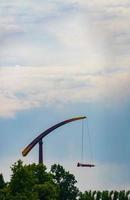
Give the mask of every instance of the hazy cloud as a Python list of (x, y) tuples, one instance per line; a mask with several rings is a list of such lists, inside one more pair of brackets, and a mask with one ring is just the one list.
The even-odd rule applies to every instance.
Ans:
[(130, 94), (129, 83), (130, 85), (130, 73), (121, 71), (105, 73), (104, 72), (100, 73), (87, 73), (87, 68), (76, 67), (74, 71), (73, 66), (68, 68), (62, 67), (48, 67), (44, 68), (40, 67), (23, 67), (18, 66), (14, 67), (4, 67), (0, 69), (0, 77), (1, 75), (0, 83), (0, 106), (1, 104), (0, 112), (0, 116), (3, 117), (13, 116), (19, 111), (34, 108), (41, 106), (50, 106), (54, 105), (57, 106), (61, 106), (68, 103), (83, 102), (105, 102), (109, 104), (116, 102), (116, 103), (126, 102)]
[(130, 16), (130, 5), (128, 0), (120, 1), (111, 1), (101, 0), (100, 2), (96, 0), (90, 1), (78, 0), (74, 1), (74, 0), (64, 2), (62, 1), (42, 1), (37, 2), (33, 1), (23, 2), (22, 0), (18, 2), (14, 0), (10, 2), (6, 1), (2, 2), (0, 6), (1, 11), (0, 18), (0, 28), (1, 32), (0, 37), (1, 41), (0, 54), (0, 65), (6, 66), (17, 65), (17, 64), (35, 66), (48, 66), (56, 65), (60, 66), (65, 65), (67, 66), (84, 65), (97, 67), (97, 62), (100, 68), (111, 68), (118, 67), (121, 62), (117, 62), (121, 55), (123, 60), (125, 60), (125, 56), (129, 56), (130, 50), (129, 43), (130, 39), (129, 35), (130, 29), (130, 24), (129, 20)]

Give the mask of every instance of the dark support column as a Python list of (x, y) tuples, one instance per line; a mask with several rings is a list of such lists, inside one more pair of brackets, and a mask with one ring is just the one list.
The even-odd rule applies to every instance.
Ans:
[(43, 145), (42, 138), (39, 142), (39, 164), (43, 164)]

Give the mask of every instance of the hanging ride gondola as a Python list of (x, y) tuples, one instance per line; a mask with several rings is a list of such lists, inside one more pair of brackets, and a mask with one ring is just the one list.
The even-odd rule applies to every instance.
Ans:
[(78, 162), (77, 165), (77, 167), (91, 167), (89, 168), (94, 167), (96, 166), (93, 164), (83, 164)]

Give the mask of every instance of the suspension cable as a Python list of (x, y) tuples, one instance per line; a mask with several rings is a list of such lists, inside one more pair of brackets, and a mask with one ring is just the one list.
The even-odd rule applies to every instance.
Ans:
[(93, 163), (93, 156), (92, 143), (90, 133), (89, 127), (89, 123), (87, 119), (87, 126), (88, 138), (90, 146), (90, 153), (91, 163)]
[(81, 160), (83, 163), (84, 159), (84, 120), (82, 120), (82, 139), (81, 144), (82, 148), (81, 149)]

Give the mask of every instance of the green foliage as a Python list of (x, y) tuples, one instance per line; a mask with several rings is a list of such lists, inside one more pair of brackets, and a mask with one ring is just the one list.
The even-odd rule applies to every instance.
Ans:
[(82, 193), (82, 191), (79, 196), (79, 200), (129, 200), (130, 191), (127, 191), (127, 192), (124, 190), (119, 192), (117, 191), (101, 191), (103, 192), (97, 191), (92, 192), (90, 191), (86, 191)]
[(24, 194), (28, 193), (28, 190), (31, 194), (33, 186), (35, 182), (34, 177), (32, 171), (33, 170), (28, 170), (28, 167), (24, 166), (23, 165), (22, 161), (19, 160), (18, 162), (14, 164), (12, 168), (11, 168), (13, 173), (11, 177), (10, 185), (8, 186), (10, 186), (10, 190), (12, 194), (12, 195), (19, 194), (23, 193)]
[(34, 190), (35, 191), (38, 193), (38, 198), (41, 200), (57, 200), (58, 196), (59, 196), (58, 189), (56, 186), (57, 185), (55, 185), (50, 182), (45, 182), (47, 183), (35, 185)]
[(84, 193), (80, 193), (79, 197), (80, 195), (80, 200), (93, 200), (94, 199), (92, 195), (91, 196), (91, 191), (87, 192), (89, 191), (85, 191)]
[(124, 190), (117, 192), (119, 191), (91, 191), (79, 192), (78, 188), (74, 185), (78, 182), (75, 179), (74, 175), (65, 170), (62, 166), (54, 164), (51, 168), (51, 171), (49, 172), (46, 171), (46, 167), (42, 164), (37, 164), (39, 165), (34, 164), (28, 165), (23, 165), (23, 163), (20, 159), (18, 162), (14, 163), (15, 164), (11, 167), (12, 173), (11, 178), (9, 183), (4, 183), (4, 179), (2, 174), (0, 174), (0, 200), (78, 200), (129, 200), (130, 198), (130, 191), (126, 191)]
[(66, 170), (61, 166), (58, 164), (59, 165), (54, 164), (51, 168), (51, 172), (53, 176), (53, 178), (56, 184), (58, 185), (60, 193), (59, 198), (59, 200), (76, 200), (77, 197), (79, 193), (79, 191), (77, 187), (74, 185), (78, 182), (75, 179), (74, 175), (69, 173), (68, 171), (64, 171)]
[(0, 174), (0, 189), (3, 189), (5, 185), (4, 179), (2, 174)]
[(100, 200), (102, 195), (101, 196), (101, 192), (99, 191), (97, 191), (96, 196), (96, 200)]
[(44, 165), (40, 164), (36, 165), (37, 164), (27, 165), (23, 165), (23, 162), (19, 160), (19, 161), (12, 166), (12, 172), (11, 180), (9, 184), (9, 193), (11, 197), (9, 198), (12, 200), (56, 200), (57, 197), (59, 193), (58, 192), (58, 188), (54, 182), (51, 174), (46, 172), (46, 168)]
[(114, 200), (118, 199), (118, 195), (119, 195), (117, 191), (113, 191), (113, 194), (111, 196), (113, 195), (113, 200)]

